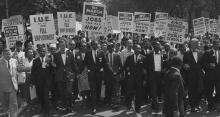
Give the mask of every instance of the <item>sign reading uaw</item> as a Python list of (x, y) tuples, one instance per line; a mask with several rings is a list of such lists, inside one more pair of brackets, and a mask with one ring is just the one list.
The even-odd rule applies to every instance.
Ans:
[(97, 4), (84, 2), (83, 13), (83, 22), (82, 20), (83, 24), (82, 27), (83, 31), (87, 31), (94, 32), (97, 34), (102, 34), (104, 32), (104, 28), (105, 16), (104, 17), (105, 11), (105, 5), (101, 4)]
[(30, 21), (31, 27), (33, 38), (34, 44), (40, 44), (51, 43), (55, 43), (56, 41), (55, 34), (55, 30), (54, 23), (53, 14), (41, 14), (39, 15), (31, 15), (30, 17)]

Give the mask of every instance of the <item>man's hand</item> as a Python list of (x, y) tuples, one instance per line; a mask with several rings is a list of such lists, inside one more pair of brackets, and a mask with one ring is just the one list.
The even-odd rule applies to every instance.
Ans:
[(215, 64), (213, 63), (211, 63), (209, 64), (211, 69), (214, 69), (215, 68)]
[(180, 112), (178, 111), (173, 111), (173, 117), (179, 117), (180, 116)]
[(178, 111), (174, 111), (173, 113), (173, 117), (180, 117), (180, 112)]
[(190, 68), (191, 67), (187, 64), (184, 64), (184, 68), (185, 70), (189, 70)]

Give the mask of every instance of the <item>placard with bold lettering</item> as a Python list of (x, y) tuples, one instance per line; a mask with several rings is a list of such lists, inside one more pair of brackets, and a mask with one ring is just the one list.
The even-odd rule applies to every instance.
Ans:
[(158, 37), (160, 36), (165, 37), (166, 35), (167, 21), (168, 17), (168, 13), (161, 12), (157, 12), (155, 13), (155, 17), (154, 32), (155, 36)]
[(213, 34), (217, 34), (217, 20), (215, 19), (210, 19), (209, 22), (210, 20), (209, 33)]
[(23, 17), (20, 15), (16, 15), (18, 16), (13, 16), (7, 19), (3, 19), (2, 22), (2, 30), (4, 33), (6, 40), (7, 48), (11, 48), (14, 47), (14, 46), (16, 42), (16, 41), (20, 41), (24, 42), (24, 28)]
[(142, 34), (146, 34), (149, 35), (150, 31), (150, 26), (151, 14), (149, 13), (135, 12), (134, 15), (134, 33)]
[(185, 42), (185, 38), (184, 38), (186, 31), (187, 28), (186, 27), (187, 22), (184, 21), (184, 19), (174, 18), (168, 18), (167, 27), (166, 34), (166, 38), (164, 39), (168, 42), (178, 43), (181, 44)]
[(105, 18), (105, 5), (101, 4), (97, 4), (84, 2), (83, 12), (83, 16), (82, 23), (83, 23), (82, 27), (83, 31), (89, 31), (94, 33), (98, 35), (100, 34), (101, 36), (104, 32), (104, 28)]
[(30, 23), (32, 31), (33, 40), (34, 44), (41, 44), (52, 43), (56, 43), (55, 32), (55, 28), (54, 23), (53, 14), (42, 14), (38, 15), (31, 15), (30, 18)]
[(201, 36), (205, 35), (206, 31), (205, 18), (203, 17), (201, 17), (193, 20), (194, 34), (196, 36)]
[(123, 32), (133, 32), (133, 24), (134, 18), (133, 17), (133, 13), (123, 12), (118, 12), (118, 20), (119, 30)]
[(68, 35), (75, 35), (76, 33), (76, 21), (75, 12), (57, 12), (58, 26), (58, 32), (59, 36)]

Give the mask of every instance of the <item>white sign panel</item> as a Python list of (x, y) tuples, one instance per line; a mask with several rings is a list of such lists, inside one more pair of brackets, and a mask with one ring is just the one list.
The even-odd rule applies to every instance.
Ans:
[(17, 40), (18, 41), (24, 42), (24, 30), (23, 17), (20, 15), (17, 16), (13, 16), (8, 19), (3, 19), (2, 22), (2, 30), (4, 33), (6, 40), (7, 48), (11, 48), (14, 47), (14, 46)]
[(75, 35), (76, 33), (76, 21), (75, 12), (57, 12), (58, 26), (58, 32), (59, 36), (66, 35)]
[(133, 17), (133, 13), (123, 12), (119, 12), (118, 15), (118, 20), (119, 30), (123, 32), (133, 32), (133, 24), (134, 18)]
[(107, 34), (112, 33), (113, 33), (113, 27), (112, 16), (107, 16), (106, 19), (106, 24), (105, 22), (106, 28), (106, 32)]
[(209, 18), (205, 18), (206, 31), (207, 32), (209, 32), (210, 24), (210, 19)]
[(203, 17), (201, 17), (193, 20), (194, 34), (196, 36), (200, 36), (205, 35), (206, 31), (205, 18)]
[(99, 34), (103, 34), (104, 30), (105, 14), (105, 5), (100, 4), (96, 4), (84, 2), (83, 13), (83, 20), (82, 18), (83, 26), (82, 24), (83, 31), (89, 31), (94, 33), (98, 35)]
[(159, 36), (165, 37), (166, 35), (167, 21), (168, 17), (168, 13), (158, 12), (156, 12), (155, 15), (155, 20), (154, 29), (154, 33), (156, 37)]
[(211, 19), (209, 20), (210, 22), (209, 33), (214, 34), (218, 33), (217, 32), (217, 20), (215, 19)]
[(150, 25), (151, 15), (152, 14), (148, 13), (135, 12), (134, 17), (134, 33), (145, 34), (149, 35), (150, 31)]
[(167, 23), (167, 27), (166, 38), (165, 38), (167, 42), (179, 43), (180, 44), (184, 43), (185, 39), (184, 36), (185, 38), (186, 27), (187, 21), (186, 23), (183, 19), (169, 18)]
[(33, 41), (35, 45), (38, 44), (55, 43), (56, 43), (55, 32), (55, 28), (54, 23), (53, 14), (41, 14), (39, 15), (31, 15), (30, 18), (30, 23), (32, 31), (33, 39)]

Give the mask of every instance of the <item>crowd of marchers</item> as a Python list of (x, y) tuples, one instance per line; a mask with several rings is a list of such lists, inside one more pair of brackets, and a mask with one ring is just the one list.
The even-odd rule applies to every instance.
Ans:
[[(125, 37), (120, 41), (111, 36), (105, 39), (90, 40), (89, 38), (85, 38), (82, 31), (78, 36), (72, 38), (65, 36), (57, 38), (57, 44), (39, 44), (35, 46), (31, 40), (26, 40), (23, 44), (21, 41), (17, 41), (14, 48), (7, 49), (5, 44), (1, 42), (0, 74), (0, 84), (1, 102), (5, 116), (17, 117), (19, 105), (27, 103), (26, 111), (31, 111), (32, 107), (32, 100), (36, 97), (37, 101), (41, 106), (40, 114), (44, 117), (49, 117), (52, 109), (61, 110), (66, 113), (71, 113), (76, 100), (81, 99), (84, 104), (89, 106), (93, 115), (98, 112), (99, 103), (103, 101), (106, 106), (112, 106), (117, 103), (114, 99), (120, 97), (123, 104), (127, 107), (127, 111), (135, 111), (137, 117), (141, 117), (140, 107), (146, 103), (150, 103), (153, 114), (158, 114), (162, 113), (167, 117), (184, 117), (187, 109), (189, 109), (191, 113), (195, 113), (205, 109), (200, 106), (202, 100), (207, 101), (207, 112), (217, 111), (217, 106), (220, 102), (220, 42), (217, 38), (203, 44), (199, 39), (193, 38), (189, 41), (183, 44), (175, 44), (159, 40), (156, 38), (144, 38), (138, 41), (129, 37)], [(163, 101), (163, 108), (161, 113), (159, 102)], [(23, 100), (17, 100), (18, 95)], [(34, 97), (34, 91), (36, 89), (36, 96)]]

